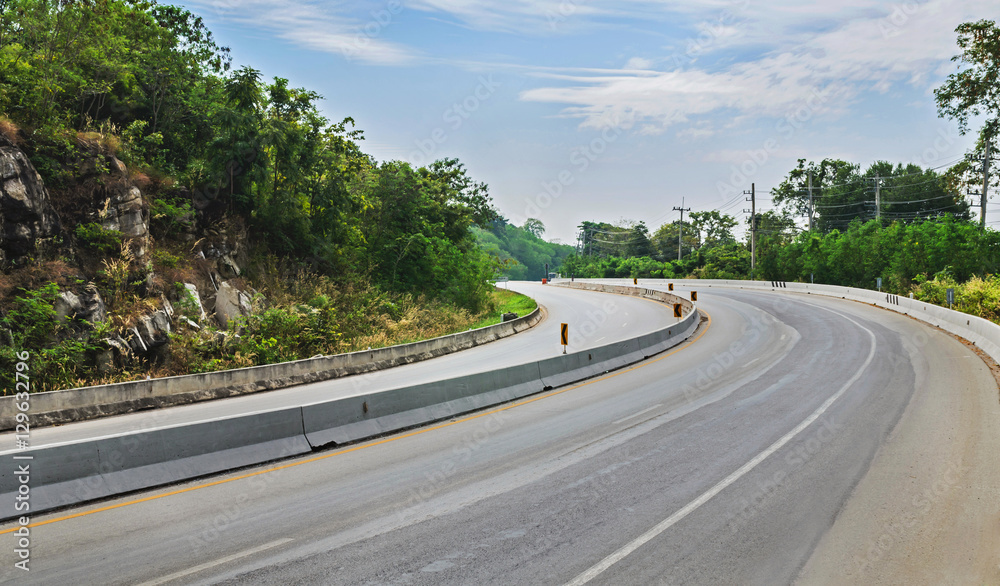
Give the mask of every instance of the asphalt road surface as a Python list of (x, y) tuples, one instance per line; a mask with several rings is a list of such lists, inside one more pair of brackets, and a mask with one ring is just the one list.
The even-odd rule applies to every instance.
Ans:
[[(912, 514), (916, 522), (879, 556), (822, 565), (843, 540), (879, 538), (880, 527), (860, 530), (872, 509), (901, 490), (893, 480), (874, 482), (871, 477), (900, 446), (920, 445), (920, 429), (906, 424), (929, 398), (958, 388), (996, 401), (996, 385), (985, 364), (957, 340), (908, 318), (858, 303), (792, 294), (715, 289), (699, 292), (699, 307), (711, 317), (688, 343), (635, 366), (499, 408), (382, 439), (43, 516), (31, 532), (31, 573), (14, 569), (10, 534), (1, 580), (27, 584), (785, 584), (797, 580), (833, 583), (894, 583), (878, 569), (906, 552), (945, 500), (965, 493), (955, 489)], [(906, 474), (924, 483), (922, 463), (932, 449), (907, 450)], [(545, 327), (568, 320), (556, 315), (558, 300), (541, 297), (555, 288), (524, 287), (552, 311)], [(460, 355), (417, 365), (441, 373), (460, 374)], [(977, 482), (969, 494), (993, 510), (997, 494), (988, 482)], [(936, 442), (957, 442), (964, 431), (952, 428), (931, 435)], [(617, 329), (630, 330), (654, 318), (635, 314)], [(478, 350), (520, 345), (533, 334), (525, 334)], [(587, 292), (598, 306), (610, 297), (624, 306), (627, 298)], [(564, 299), (578, 316), (588, 311), (576, 296)], [(977, 453), (954, 475), (962, 484)], [(982, 557), (972, 544), (961, 555)], [(633, 300), (639, 306), (663, 310), (649, 301)], [(993, 513), (978, 518), (996, 525)]]

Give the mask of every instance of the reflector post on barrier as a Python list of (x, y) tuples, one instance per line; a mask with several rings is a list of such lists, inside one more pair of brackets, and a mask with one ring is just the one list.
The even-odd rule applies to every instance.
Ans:
[(633, 284), (636, 285), (637, 285), (637, 278), (634, 278), (633, 280)]
[(674, 306), (674, 316), (679, 318), (682, 317), (682, 305), (679, 303), (675, 303)]
[(564, 346), (563, 350), (563, 354), (567, 354), (566, 349), (568, 345), (568, 323), (561, 323), (561, 344)]
[(697, 301), (697, 292), (695, 291), (691, 291), (691, 301)]
[(668, 285), (668, 289), (669, 291), (673, 291), (674, 290), (674, 286), (673, 283), (669, 283)]

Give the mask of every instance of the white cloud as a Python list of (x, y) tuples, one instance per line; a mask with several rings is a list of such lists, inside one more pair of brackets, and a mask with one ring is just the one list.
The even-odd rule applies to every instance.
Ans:
[(350, 16), (335, 4), (306, 0), (196, 0), (191, 4), (198, 4), (214, 10), (219, 17), (268, 31), (291, 43), (307, 49), (341, 55), (346, 58), (378, 65), (403, 65), (414, 61), (417, 55), (414, 49), (384, 40), (384, 32), (394, 24), (403, 7), (398, 3), (388, 3), (360, 17)]
[(625, 70), (646, 70), (652, 68), (654, 65), (653, 61), (644, 58), (634, 57), (627, 61), (624, 67)]
[[(823, 30), (810, 36), (798, 36), (754, 60), (740, 62), (718, 72), (687, 68), (641, 76), (625, 71), (620, 76), (576, 75), (567, 77), (568, 84), (531, 89), (521, 93), (521, 100), (565, 105), (561, 115), (580, 118), (584, 127), (599, 127), (608, 119), (626, 112), (635, 118), (642, 134), (652, 134), (673, 125), (729, 115), (784, 117), (809, 103), (810, 116), (845, 109), (856, 96), (867, 91), (886, 92), (897, 82), (920, 86), (932, 82), (940, 68), (956, 52), (954, 26), (983, 12), (993, 1), (928, 0), (905, 11), (896, 4), (882, 5), (882, 10), (874, 10), (864, 2), (854, 3), (863, 15), (836, 26), (824, 23), (842, 6), (830, 6), (823, 15), (816, 6), (793, 10), (796, 19), (804, 14), (818, 21), (813, 27)], [(702, 126), (684, 136), (707, 135), (709, 129)], [(789, 16), (778, 14), (776, 28), (789, 21)], [(725, 33), (728, 38), (739, 37), (738, 33)], [(826, 96), (818, 104), (815, 95)]]
[(632, 14), (621, 5), (632, 6), (646, 2), (610, 2), (606, 0), (487, 0), (483, 1), (463, 0), (410, 0), (406, 5), (415, 9), (449, 15), (462, 24), (475, 29), (517, 33), (528, 33), (533, 34), (571, 31), (583, 26), (599, 24), (601, 19), (611, 16), (623, 16)]

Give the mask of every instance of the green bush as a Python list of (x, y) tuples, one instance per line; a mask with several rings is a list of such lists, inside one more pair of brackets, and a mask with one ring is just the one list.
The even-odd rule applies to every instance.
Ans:
[(97, 223), (78, 224), (74, 232), (78, 242), (84, 246), (101, 252), (107, 254), (111, 254), (120, 250), (121, 244), (124, 238), (120, 232), (114, 230), (110, 230)]
[(150, 205), (150, 220), (151, 228), (158, 234), (168, 236), (174, 235), (185, 225), (193, 221), (195, 215), (189, 201), (173, 201), (165, 199), (154, 199)]
[(23, 351), (29, 351), (29, 387), (32, 392), (75, 387), (80, 377), (90, 372), (90, 356), (101, 348), (100, 340), (107, 335), (107, 326), (100, 324), (88, 328), (81, 324), (82, 333), (68, 329), (58, 321), (54, 307), (55, 301), (59, 294), (57, 283), (50, 283), (38, 289), (24, 291), (22, 296), (16, 297), (12, 306), (0, 320), (0, 328), (4, 339), (0, 347), (0, 381), (5, 395), (14, 393), (16, 387), (15, 370), (18, 361), (17, 354)]

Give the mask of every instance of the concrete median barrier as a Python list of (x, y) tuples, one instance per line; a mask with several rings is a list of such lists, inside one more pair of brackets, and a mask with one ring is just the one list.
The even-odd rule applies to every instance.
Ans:
[[(38, 393), (31, 394), (32, 424), (35, 428), (133, 412), (139, 410), (165, 407), (276, 389), (370, 372), (428, 359), (485, 344), (527, 330), (542, 320), (542, 312), (537, 308), (532, 313), (512, 321), (414, 343), (330, 356), (324, 356), (290, 362), (223, 371)], [(0, 432), (14, 429), (14, 396), (0, 397)]]
[[(30, 501), (32, 514), (56, 508), (170, 483), (309, 452), (311, 448), (303, 434), (301, 414), (297, 407), (178, 426), (42, 447), (22, 453), (30, 456)], [(13, 467), (5, 467), (0, 479), (0, 509), (5, 517), (13, 513), (18, 487), (18, 479)], [(8, 460), (19, 453), (5, 452), (0, 456)]]
[(554, 357), (537, 362), (542, 382), (546, 388), (554, 388), (599, 375), (645, 359), (645, 357), (636, 338), (591, 349)]
[(306, 437), (314, 447), (352, 442), (451, 417), (539, 392), (543, 387), (536, 362), (529, 364), (348, 398), (302, 406), (302, 419)]
[[(521, 365), (390, 390), (300, 406), (31, 449), (31, 514), (71, 505), (300, 454), (331, 444), (344, 444), (437, 421), (525, 397), (551, 387), (562, 386), (631, 364), (682, 341), (692, 334), (700, 316), (687, 301), (688, 314), (678, 324), (628, 340)], [(164, 383), (141, 381), (127, 391), (141, 398), (151, 383), (188, 385), (214, 375), (231, 384), (262, 384), (256, 377), (293, 373), (304, 366), (295, 364), (199, 375), (182, 382)], [(19, 479), (10, 466), (0, 474), (0, 514), (14, 516)], [(630, 293), (673, 302), (679, 298), (656, 290), (640, 289)], [(510, 331), (531, 326), (526, 322), (506, 322)], [(371, 352), (363, 364), (369, 365), (378, 352)], [(0, 453), (6, 459), (18, 454), (9, 451)], [(594, 288), (621, 293), (621, 288)]]

